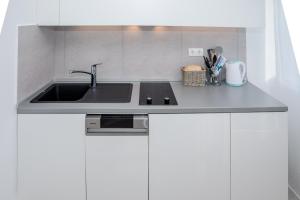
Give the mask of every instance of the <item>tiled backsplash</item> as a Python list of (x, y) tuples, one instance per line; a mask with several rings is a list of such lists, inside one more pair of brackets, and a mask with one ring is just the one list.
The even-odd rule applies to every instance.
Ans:
[(244, 29), (228, 28), (197, 28), (167, 27), (86, 27), (74, 28), (70, 27), (57, 29), (56, 34), (55, 79), (60, 80), (76, 78), (89, 78), (84, 75), (77, 74), (72, 76), (68, 73), (73, 69), (90, 70), (90, 65), (94, 63), (103, 62), (102, 66), (98, 68), (98, 80), (153, 80), (157, 79), (174, 80), (180, 80), (181, 76), (180, 67), (187, 64), (203, 64), (203, 57), (188, 57), (188, 48), (197, 47), (207, 49), (218, 45), (224, 47), (224, 54), (227, 58), (245, 60), (246, 50), (245, 43), (245, 33)]
[(17, 98), (19, 102), (30, 95), (37, 90), (53, 79), (54, 73), (54, 62), (55, 36), (55, 32), (50, 28), (39, 28), (36, 26), (22, 26), (24, 27), (19, 27), (18, 32), (18, 79)]
[(229, 59), (235, 59), (246, 60), (246, 35), (244, 29), (228, 28), (199, 28), (177, 27), (83, 27), (64, 27), (58, 28), (30, 26), (19, 27), (18, 77), (18, 101), (22, 100), (51, 80), (88, 80), (89, 76), (78, 74), (70, 75), (70, 70), (90, 70), (90, 65), (100, 62), (104, 62), (102, 66), (98, 67), (98, 81), (127, 81), (150, 80), (167, 80), (174, 81), (181, 80), (181, 73), (180, 69), (183, 65), (190, 64), (203, 64), (203, 57), (188, 57), (188, 48), (204, 48), (204, 50), (217, 46), (222, 46), (224, 49), (224, 55)]

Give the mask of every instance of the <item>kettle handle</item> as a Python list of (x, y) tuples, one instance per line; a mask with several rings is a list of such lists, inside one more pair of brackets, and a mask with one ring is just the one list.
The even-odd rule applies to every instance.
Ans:
[(246, 81), (246, 72), (247, 72), (246, 68), (246, 64), (244, 62), (240, 61), (239, 64), (239, 66), (242, 66), (242, 69), (241, 78), (244, 84)]

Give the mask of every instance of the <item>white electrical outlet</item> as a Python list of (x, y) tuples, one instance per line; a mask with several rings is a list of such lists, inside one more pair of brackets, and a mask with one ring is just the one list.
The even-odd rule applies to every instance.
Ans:
[(189, 48), (188, 51), (188, 55), (192, 57), (199, 57), (203, 56), (203, 48)]

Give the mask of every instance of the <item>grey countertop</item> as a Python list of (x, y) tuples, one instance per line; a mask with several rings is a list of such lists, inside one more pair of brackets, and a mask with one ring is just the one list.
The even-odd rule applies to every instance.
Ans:
[(19, 104), (17, 110), (18, 114), (87, 114), (103, 114), (107, 113), (114, 114), (138, 114), (161, 113), (169, 114), (174, 113), (237, 113), (260, 112), (284, 112), (288, 110), (287, 106), (281, 103), (272, 97), (268, 95), (250, 83), (248, 83), (241, 87), (231, 87), (224, 84), (220, 86), (193, 87), (183, 86), (181, 82), (171, 82), (174, 93), (178, 102), (178, 106), (139, 106), (139, 82), (133, 82), (132, 98), (130, 103), (30, 103), (31, 99), (32, 99), (51, 84), (50, 83)]

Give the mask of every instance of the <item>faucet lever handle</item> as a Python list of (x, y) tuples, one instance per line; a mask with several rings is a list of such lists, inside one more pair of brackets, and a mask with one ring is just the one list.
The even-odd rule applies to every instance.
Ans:
[(95, 63), (97, 64), (93, 64), (92, 67), (94, 67), (104, 64), (102, 63)]

